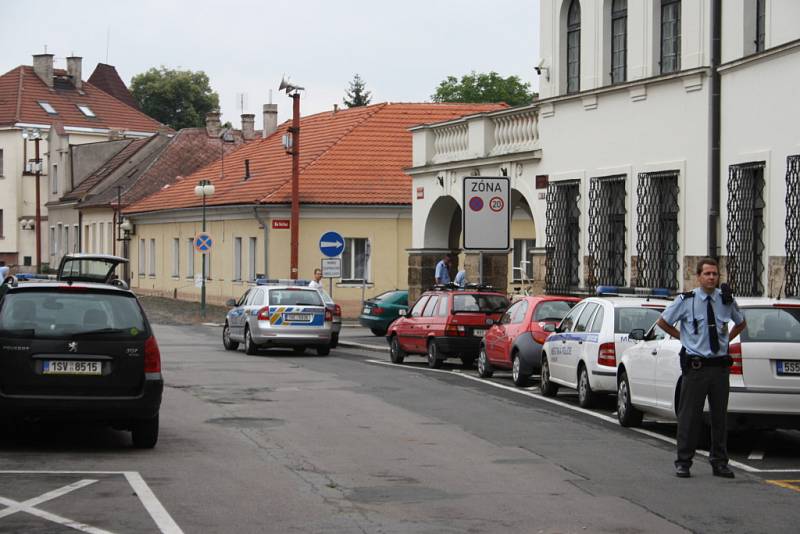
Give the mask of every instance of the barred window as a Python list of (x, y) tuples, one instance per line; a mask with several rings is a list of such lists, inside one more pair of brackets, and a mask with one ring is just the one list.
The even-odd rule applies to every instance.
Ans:
[(659, 287), (678, 290), (678, 215), (679, 211), (678, 196), (678, 170), (638, 174), (637, 192), (637, 244), (636, 285), (642, 287)]
[(786, 192), (786, 220), (785, 227), (786, 231), (785, 244), (786, 253), (785, 264), (785, 274), (784, 291), (786, 296), (800, 297), (800, 154), (787, 157)]
[(580, 91), (580, 76), (581, 10), (579, 0), (572, 0), (568, 11), (567, 24), (567, 56), (566, 60), (567, 70), (567, 92), (571, 93)]
[(594, 178), (590, 181), (589, 196), (589, 236), (588, 249), (591, 263), (587, 283), (589, 287), (600, 285), (625, 285), (626, 249), (626, 205), (625, 175)]
[(680, 71), (681, 40), (681, 4), (680, 0), (662, 0), (661, 5), (661, 52), (660, 56), (661, 74), (675, 72)]
[(611, 84), (620, 83), (626, 81), (627, 49), (627, 0), (614, 0), (611, 9)]
[(756, 0), (756, 24), (755, 47), (755, 52), (762, 52), (765, 48), (765, 40), (766, 0)]
[(561, 181), (548, 184), (547, 197), (546, 222), (546, 265), (545, 288), (548, 293), (563, 293), (579, 285), (580, 221), (580, 181)]
[(729, 166), (727, 214), (727, 262), (728, 280), (735, 293), (742, 296), (763, 296), (764, 253), (765, 247), (763, 239), (764, 229), (764, 172), (765, 162), (761, 161)]

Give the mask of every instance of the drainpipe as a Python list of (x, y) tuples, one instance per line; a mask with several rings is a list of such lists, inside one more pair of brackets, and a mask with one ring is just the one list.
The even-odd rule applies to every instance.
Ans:
[(708, 257), (718, 258), (719, 252), (718, 236), (720, 228), (721, 155), (720, 147), (721, 143), (721, 81), (718, 69), (720, 64), (721, 56), (721, 42), (722, 0), (713, 0), (710, 7), (711, 12), (711, 71), (710, 120), (710, 159), (709, 163), (710, 177), (709, 217), (708, 222)]
[(269, 228), (266, 220), (259, 215), (258, 210), (258, 205), (253, 207), (254, 216), (258, 223), (262, 226), (264, 234), (264, 277), (269, 279), (268, 259), (269, 257), (268, 246)]

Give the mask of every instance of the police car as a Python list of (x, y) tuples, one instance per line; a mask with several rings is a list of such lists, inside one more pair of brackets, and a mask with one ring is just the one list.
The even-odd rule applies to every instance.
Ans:
[[(734, 359), (730, 372), (730, 388), (728, 408), (729, 427), (800, 428), (800, 405), (797, 401), (800, 390), (800, 300), (741, 297), (736, 299), (748, 326), (729, 346), (729, 354)], [(636, 344), (621, 355), (618, 373), (618, 419), (622, 426), (637, 426), (642, 422), (643, 412), (668, 420), (675, 420), (680, 393), (682, 375), (679, 358), (682, 343), (654, 325), (649, 330), (633, 331), (630, 336)]]
[(617, 356), (634, 343), (629, 338), (629, 333), (636, 329), (649, 329), (670, 302), (664, 298), (669, 294), (668, 290), (645, 290), (602, 286), (597, 289), (598, 296), (585, 298), (568, 313), (557, 327), (548, 327), (555, 332), (547, 338), (542, 349), (542, 357), (540, 387), (544, 396), (555, 396), (560, 386), (577, 389), (580, 407), (591, 407), (595, 402), (598, 394), (617, 392)]
[(318, 291), (305, 285), (296, 285), (294, 280), (258, 280), (256, 286), (249, 288), (236, 302), (232, 299), (227, 303), (232, 309), (227, 313), (223, 331), (223, 345), (228, 350), (236, 350), (240, 343), (244, 344), (244, 351), (250, 355), (256, 354), (259, 349), (274, 348), (291, 348), (300, 355), (308, 348), (314, 348), (319, 356), (329, 355), (333, 328), (333, 311), (326, 305)]

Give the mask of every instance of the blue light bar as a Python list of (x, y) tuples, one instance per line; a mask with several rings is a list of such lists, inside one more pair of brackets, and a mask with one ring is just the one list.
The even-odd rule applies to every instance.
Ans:
[(305, 279), (299, 279), (295, 280), (291, 279), (274, 279), (260, 278), (256, 280), (256, 285), (262, 286), (265, 285), (274, 285), (297, 286), (308, 286), (310, 283), (310, 281)]
[(602, 285), (596, 287), (596, 296), (627, 296), (647, 298), (647, 297), (660, 298), (669, 298), (671, 294), (670, 290), (665, 288), (622, 287), (607, 285)]

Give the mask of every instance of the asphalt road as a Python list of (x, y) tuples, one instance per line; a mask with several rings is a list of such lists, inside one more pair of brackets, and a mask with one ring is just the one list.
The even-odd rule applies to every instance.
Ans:
[[(671, 469), (674, 451), (666, 432), (640, 433), (618, 427), (608, 415), (613, 405), (588, 414), (571, 404), (571, 395), (560, 395), (557, 402), (546, 401), (531, 390), (518, 390), (500, 373), (491, 381), (476, 380), (475, 373), (452, 365), (441, 371), (427, 370), (421, 358), (403, 366), (389, 364), (383, 352), (342, 345), (327, 357), (278, 351), (252, 356), (222, 350), (219, 328), (203, 326), (157, 326), (167, 386), (161, 413), (161, 437), (152, 451), (132, 450), (128, 433), (93, 426), (24, 425), (0, 436), (0, 532), (326, 532), (405, 533), (518, 532), (549, 533), (586, 532), (791, 532), (800, 517), (800, 494), (789, 481), (800, 477), (791, 471), (765, 472), (749, 463), (736, 468), (736, 480), (715, 479), (701, 458), (689, 480), (675, 478)], [(785, 470), (800, 466), (800, 452), (792, 433), (777, 433), (789, 449)], [(344, 343), (385, 345), (381, 338), (368, 337), (361, 343), (355, 329), (346, 329)]]

